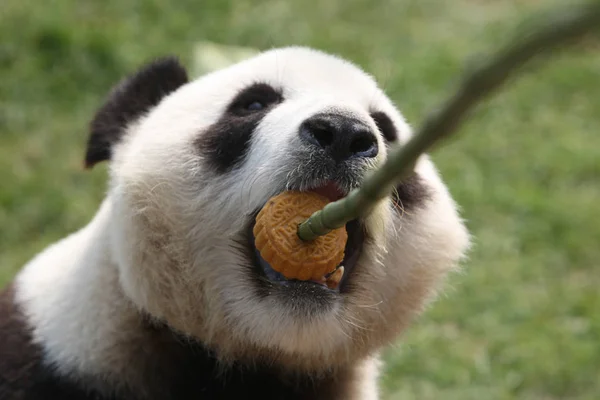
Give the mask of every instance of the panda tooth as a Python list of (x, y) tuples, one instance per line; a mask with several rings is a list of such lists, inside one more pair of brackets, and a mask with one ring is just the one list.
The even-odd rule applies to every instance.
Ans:
[(327, 279), (335, 273), (339, 269), (344, 267), (341, 265), (338, 266), (332, 271), (325, 274), (323, 278), (326, 279)]
[(327, 286), (332, 289), (337, 288), (343, 276), (344, 272), (344, 266), (340, 266), (327, 277), (326, 282)]

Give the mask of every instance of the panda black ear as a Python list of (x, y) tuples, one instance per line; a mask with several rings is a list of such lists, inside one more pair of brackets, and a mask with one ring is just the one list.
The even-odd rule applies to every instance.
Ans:
[(113, 88), (102, 107), (98, 110), (90, 125), (90, 132), (85, 159), (85, 168), (91, 168), (97, 163), (111, 158), (112, 148), (121, 138), (127, 126), (153, 107), (159, 104), (164, 97), (178, 88), (188, 82), (187, 72), (175, 57), (165, 57), (157, 60), (143, 67), (137, 72), (131, 76), (126, 78)]

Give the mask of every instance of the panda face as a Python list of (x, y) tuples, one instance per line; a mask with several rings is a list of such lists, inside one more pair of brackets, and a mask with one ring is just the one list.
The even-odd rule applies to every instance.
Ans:
[[(330, 288), (321, 283), (286, 280), (257, 254), (252, 233), (255, 216), (269, 198), (286, 190), (314, 191), (336, 201), (361, 184), (367, 174), (383, 163), (392, 147), (402, 145), (410, 136), (410, 130), (399, 111), (371, 78), (354, 65), (335, 57), (299, 47), (267, 51), (256, 57), (186, 84), (179, 67), (169, 66), (152, 91), (152, 66), (141, 81), (118, 87), (94, 121), (87, 164), (111, 157), (109, 201), (111, 206), (110, 247), (124, 293), (145, 312), (214, 349), (223, 360), (242, 357), (264, 358), (301, 369), (346, 364), (393, 340), (432, 297), (446, 272), (456, 266), (467, 246), (468, 236), (453, 202), (429, 159), (424, 156), (417, 165), (415, 176), (402, 183), (390, 197), (381, 201), (367, 217), (347, 223), (348, 241), (343, 262), (344, 274), (338, 286)], [(125, 107), (127, 112), (119, 111), (121, 131), (106, 129), (115, 110)], [(135, 104), (147, 104), (138, 111)]]

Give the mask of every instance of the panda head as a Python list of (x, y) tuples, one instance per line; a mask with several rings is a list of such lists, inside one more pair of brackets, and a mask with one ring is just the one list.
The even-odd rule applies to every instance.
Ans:
[(141, 310), (212, 349), (220, 360), (261, 359), (293, 369), (319, 369), (345, 365), (370, 354), (394, 339), (433, 296), (446, 273), (457, 265), (468, 245), (468, 236), (453, 202), (430, 160), (425, 155), (418, 163), (415, 175), (401, 184), (366, 217), (346, 225), (349, 238), (344, 257), (344, 275), (338, 287), (332, 289), (318, 283), (285, 280), (257, 255), (252, 234), (253, 218), (270, 197), (287, 190), (315, 191), (336, 200), (360, 185), (366, 174), (383, 163), (392, 147), (402, 145), (410, 136), (409, 127), (396, 107), (369, 76), (353, 64), (336, 57), (305, 48), (286, 48), (267, 51), (253, 58), (189, 82), (184, 68), (174, 59), (160, 59), (118, 84), (92, 122), (86, 162), (88, 166), (110, 158), (110, 185), (108, 197), (112, 212), (108, 237), (111, 256), (119, 269), (119, 281), (126, 296)]

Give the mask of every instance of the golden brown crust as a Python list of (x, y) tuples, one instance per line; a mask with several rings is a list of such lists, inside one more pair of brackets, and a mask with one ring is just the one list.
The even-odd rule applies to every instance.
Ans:
[(311, 192), (287, 191), (271, 198), (259, 213), (253, 231), (255, 238), (255, 245), (263, 258), (275, 270), (279, 272), (289, 279), (308, 280), (322, 280), (325, 275), (333, 271), (343, 260), (347, 234), (345, 227), (337, 229), (312, 241), (302, 241), (297, 234), (297, 226), (330, 201), (321, 195)]

